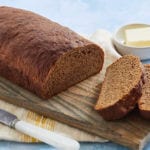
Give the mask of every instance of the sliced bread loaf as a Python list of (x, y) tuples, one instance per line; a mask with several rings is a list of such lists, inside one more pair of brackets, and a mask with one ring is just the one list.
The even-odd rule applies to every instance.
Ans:
[(145, 71), (146, 81), (143, 87), (142, 88), (142, 95), (138, 102), (138, 106), (140, 111), (140, 113), (144, 118), (149, 119), (150, 119), (150, 65), (148, 64), (146, 65), (144, 65)]
[(139, 58), (135, 56), (130, 55), (126, 55), (116, 61), (107, 68), (105, 77), (97, 103), (95, 107), (95, 109), (99, 111), (102, 117), (106, 120), (112, 120), (119, 119), (126, 115), (130, 110), (132, 110), (137, 102), (141, 95), (142, 87), (144, 81), (143, 68)]
[(93, 43), (85, 39), (68, 28), (62, 26), (46, 18), (32, 12), (14, 8), (8, 7), (0, 7), (0, 75), (18, 85), (27, 89), (41, 97), (47, 99), (58, 93), (79, 82), (99, 72), (102, 68), (104, 59), (104, 55), (103, 51), (100, 47)]

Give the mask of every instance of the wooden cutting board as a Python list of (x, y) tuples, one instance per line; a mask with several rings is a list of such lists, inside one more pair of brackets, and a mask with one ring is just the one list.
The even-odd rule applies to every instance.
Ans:
[(54, 119), (69, 125), (80, 129), (88, 132), (108, 139), (115, 142), (129, 147), (133, 149), (137, 149), (141, 141), (150, 131), (150, 122), (145, 120), (140, 117), (138, 111), (136, 110), (123, 119), (116, 121), (110, 122), (104, 121), (98, 113), (93, 108), (98, 98), (102, 81), (103, 81), (106, 66), (112, 63), (116, 58), (111, 56), (106, 53), (105, 58), (105, 64), (101, 73), (94, 76), (70, 88), (66, 91), (61, 93), (47, 101), (44, 101), (27, 91), (13, 84), (2, 78), (0, 78), (0, 98), (8, 102), (28, 109), (43, 115)]

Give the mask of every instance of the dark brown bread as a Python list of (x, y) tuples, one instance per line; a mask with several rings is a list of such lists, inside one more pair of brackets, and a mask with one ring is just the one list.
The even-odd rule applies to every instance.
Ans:
[(62, 91), (75, 84), (99, 72), (102, 68), (103, 63), (104, 59), (104, 53), (100, 47), (85, 39), (69, 29), (49, 20), (46, 18), (31, 12), (13, 8), (7, 7), (0, 7), (0, 75), (13, 82), (33, 92), (39, 96), (45, 99), (49, 98), (55, 94)]
[(144, 65), (145, 71), (146, 80), (144, 86), (142, 88), (142, 95), (138, 102), (138, 106), (140, 111), (140, 113), (144, 118), (149, 119), (150, 119), (150, 64), (146, 64), (148, 65)]
[(107, 120), (113, 120), (122, 118), (124, 116), (135, 107), (135, 105), (140, 97), (141, 96), (142, 86), (144, 82), (143, 70), (142, 65), (140, 61), (137, 57), (130, 55), (126, 55), (119, 59), (107, 68), (105, 77), (100, 94), (99, 98), (95, 107), (95, 109), (99, 111), (102, 117)]

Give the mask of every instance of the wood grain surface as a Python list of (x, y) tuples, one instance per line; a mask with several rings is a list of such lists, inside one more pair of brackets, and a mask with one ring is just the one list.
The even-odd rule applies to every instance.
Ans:
[(105, 72), (105, 68), (110, 64), (117, 58), (108, 55), (107, 53), (105, 56), (105, 64), (102, 71), (98, 74), (80, 83), (57, 95), (46, 101), (41, 99), (27, 91), (11, 83), (3, 78), (0, 78), (0, 98), (8, 102), (28, 109), (43, 115), (54, 119), (69, 125), (88, 132), (108, 139), (115, 142), (129, 147), (133, 149), (137, 149), (141, 141), (150, 131), (150, 122), (141, 118), (137, 110), (135, 110), (123, 119), (116, 121), (110, 122), (103, 120), (99, 114), (94, 110), (94, 106), (98, 98), (100, 90), (101, 84), (103, 80)]

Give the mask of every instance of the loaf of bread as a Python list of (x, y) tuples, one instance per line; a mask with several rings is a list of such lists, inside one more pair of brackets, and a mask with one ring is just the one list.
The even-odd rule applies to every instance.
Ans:
[(7, 7), (0, 7), (0, 75), (18, 85), (25, 88), (34, 93), (40, 97), (47, 99), (54, 95), (83, 80), (99, 72), (102, 68), (104, 59), (104, 55), (103, 51), (100, 47), (93, 43), (85, 39), (69, 29), (49, 20), (46, 18), (31, 12), (19, 9)]
[(145, 79), (146, 77), (145, 81), (146, 79), (145, 83), (142, 88), (142, 95), (138, 102), (138, 105), (141, 116), (142, 116), (147, 119), (150, 119), (150, 64), (146, 64), (148, 65), (144, 65), (145, 71), (145, 77), (146, 75)]
[(131, 55), (126, 55), (116, 61), (107, 68), (105, 77), (97, 103), (95, 107), (95, 109), (99, 111), (102, 117), (106, 120), (112, 120), (119, 119), (123, 117), (134, 108), (139, 99), (141, 95), (142, 90), (142, 86), (144, 82), (143, 68), (139, 58), (136, 57)]

